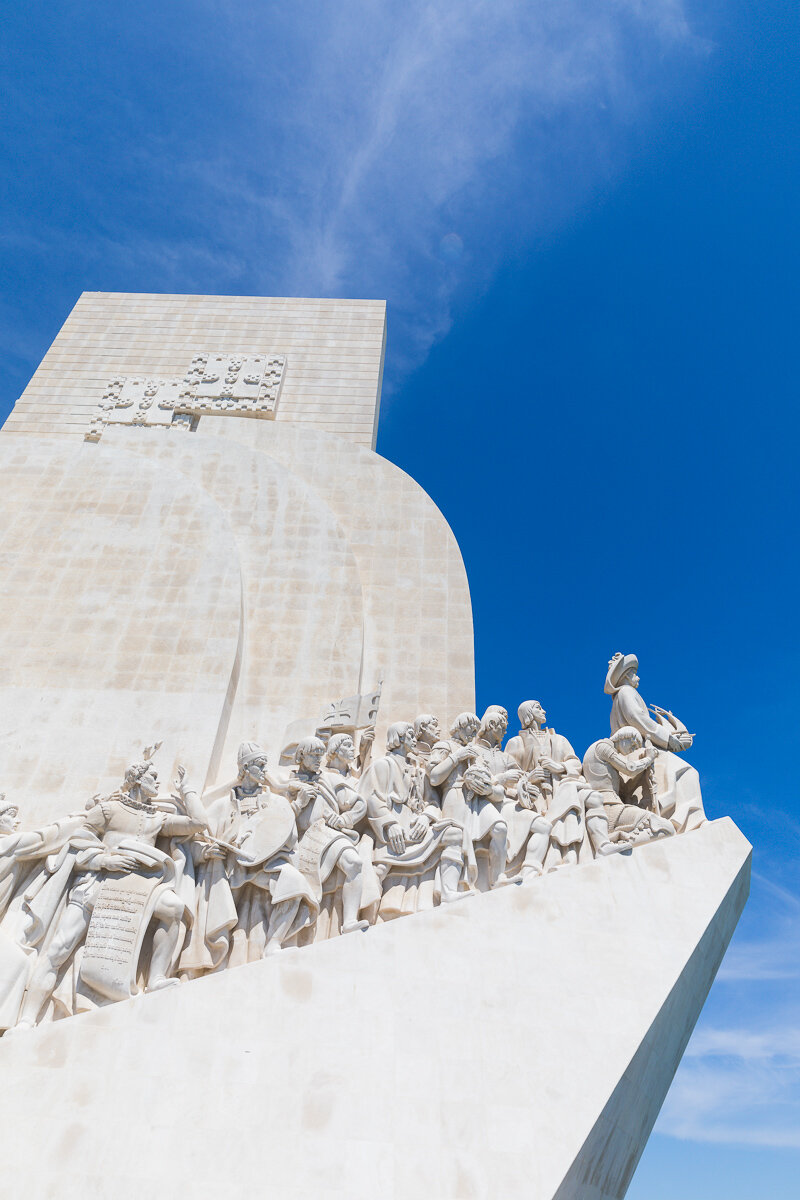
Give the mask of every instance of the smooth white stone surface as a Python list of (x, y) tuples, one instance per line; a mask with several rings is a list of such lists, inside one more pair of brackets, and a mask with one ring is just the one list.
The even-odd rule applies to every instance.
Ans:
[(0, 643), (0, 786), (20, 806), (26, 828), (82, 807), (88, 798), (117, 786), (121, 772), (146, 744), (164, 741), (157, 765), (167, 779), (182, 761), (193, 779), (210, 785), (231, 775), (240, 741), (257, 739), (277, 763), (286, 726), (301, 717), (318, 718), (329, 703), (384, 683), (376, 738), (381, 749), (389, 723), (431, 709), (446, 722), (474, 702), (473, 634), (468, 583), (458, 547), (443, 516), (419, 485), (380, 456), (352, 442), (302, 426), (216, 416), (196, 432), (110, 427), (98, 444), (0, 434), (5, 506), (0, 531), (5, 593)]
[(750, 846), (727, 817), (686, 834), (536, 880), (190, 983), (1, 1041), (0, 1155), (14, 1194), (62, 1200), (125, 1200), (168, 1188), (201, 1200), (233, 1195), (302, 1200), (594, 1200), (622, 1197), (747, 896)]

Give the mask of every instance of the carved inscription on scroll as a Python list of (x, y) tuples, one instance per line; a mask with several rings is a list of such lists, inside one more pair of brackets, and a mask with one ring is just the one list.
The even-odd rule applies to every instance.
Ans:
[(88, 929), (80, 971), (81, 979), (91, 988), (111, 1000), (125, 999), (136, 992), (135, 979), (140, 949), (152, 909), (153, 893), (161, 882), (161, 876), (149, 877), (132, 873), (118, 878), (111, 877), (105, 880), (98, 891)]

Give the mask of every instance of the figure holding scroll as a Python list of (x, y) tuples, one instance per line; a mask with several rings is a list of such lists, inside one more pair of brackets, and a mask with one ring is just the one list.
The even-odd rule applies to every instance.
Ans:
[(184, 813), (170, 813), (153, 803), (158, 794), (158, 777), (151, 762), (145, 761), (130, 766), (120, 792), (96, 804), (83, 815), (84, 832), (94, 836), (76, 858), (76, 875), (68, 891), (67, 902), (48, 945), (43, 948), (25, 996), (18, 1027), (29, 1027), (37, 1023), (57, 981), (59, 971), (87, 937), (80, 968), (81, 981), (103, 1000), (118, 1000), (135, 993), (139, 954), (151, 919), (154, 924), (147, 990), (154, 991), (178, 982), (173, 976), (185, 930), (186, 906), (175, 889), (175, 865), (173, 859), (155, 844), (160, 837), (187, 839), (207, 828), (206, 816), (196, 792), (186, 786), (182, 767), (176, 783)]

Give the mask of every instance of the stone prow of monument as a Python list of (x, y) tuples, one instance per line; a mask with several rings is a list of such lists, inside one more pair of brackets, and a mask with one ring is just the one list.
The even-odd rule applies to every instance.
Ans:
[(512, 756), (502, 708), (476, 719), (471, 603), (461, 553), (444, 517), (417, 483), (374, 451), (386, 336), (384, 302), (88, 293), (81, 297), (2, 430), (4, 607), (0, 636), (0, 972), (0, 1152), (15, 1196), (126, 1200), (169, 1185), (202, 1200), (238, 1193), (292, 1200), (622, 1200), (748, 895), (751, 847), (729, 819), (705, 821), (697, 774), (683, 757), (693, 738), (677, 718), (640, 698), (636, 655), (614, 654), (608, 669), (612, 729), (580, 758), (531, 700)]

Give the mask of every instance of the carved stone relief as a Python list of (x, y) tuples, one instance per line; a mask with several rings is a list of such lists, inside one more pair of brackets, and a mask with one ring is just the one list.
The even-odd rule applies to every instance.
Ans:
[(275, 415), (286, 368), (286, 358), (282, 355), (236, 355), (225, 352), (204, 351), (195, 354), (182, 379), (160, 379), (143, 376), (117, 376), (110, 381), (84, 440), (99, 441), (105, 426), (114, 424), (193, 429), (201, 415), (222, 413), (270, 419)]
[[(160, 742), (127, 771), (118, 792), (91, 800), (83, 809), (41, 830), (19, 832), (18, 806), (0, 795), (0, 1031), (12, 1032), (313, 942), (345, 934), (504, 886), (524, 885), (550, 870), (562, 870), (698, 827), (705, 820), (697, 773), (678, 757), (694, 739), (670, 711), (647, 706), (638, 693), (638, 663), (634, 655), (613, 656), (604, 689), (613, 697), (610, 734), (592, 743), (581, 760), (566, 737), (545, 726), (545, 709), (535, 699), (519, 705), (520, 733), (503, 747), (509, 717), (503, 706), (491, 705), (482, 717), (461, 713), (445, 738), (433, 714), (389, 726), (385, 756), (371, 761), (369, 750), (380, 690), (331, 705), (317, 734), (301, 737), (294, 746), (291, 765), (271, 770), (264, 752), (254, 742), (242, 744), (231, 790), (204, 801), (187, 784), (181, 768), (173, 793), (161, 796), (152, 761)], [(207, 357), (196, 369), (213, 375)]]

